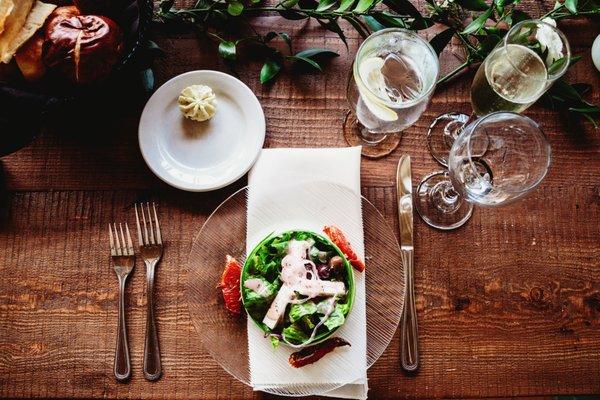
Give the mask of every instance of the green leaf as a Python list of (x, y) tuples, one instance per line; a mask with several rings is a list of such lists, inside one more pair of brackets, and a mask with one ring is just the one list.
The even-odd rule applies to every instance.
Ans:
[(336, 19), (330, 19), (326, 22), (320, 19), (317, 19), (317, 22), (324, 28), (328, 30), (337, 34), (343, 42), (344, 43), (346, 47), (348, 47), (347, 40), (345, 35), (343, 31), (339, 25)]
[(363, 38), (367, 38), (369, 36), (369, 32), (367, 28), (362, 24), (358, 18), (350, 16), (347, 16), (343, 18), (346, 19)]
[(306, 315), (302, 317), (300, 321), (304, 328), (312, 332), (316, 325), (315, 324), (311, 318), (310, 316)]
[(340, 6), (334, 11), (338, 12), (342, 12), (346, 11), (352, 7), (355, 2), (355, 0), (342, 0)]
[(174, 5), (175, 1), (176, 0), (162, 0), (159, 5), (161, 12), (165, 13), (171, 10)]
[(296, 56), (289, 56), (288, 59), (294, 61), (303, 63), (312, 67), (320, 71), (322, 71), (322, 69), (319, 64), (315, 61), (310, 59), (311, 58)]
[(370, 9), (374, 2), (374, 0), (359, 0), (359, 1), (353, 12), (358, 13), (362, 13)]
[(515, 9), (512, 9), (511, 12), (510, 18), (510, 22), (509, 22), (511, 26), (523, 21), (532, 19), (532, 17), (527, 13), (523, 11)]
[(593, 124), (594, 128), (598, 128), (599, 125), (598, 124), (596, 120), (591, 116), (585, 113), (580, 114), (587, 119), (587, 120)]
[(575, 84), (571, 84), (571, 86), (581, 95), (579, 96), (583, 96), (592, 90), (592, 85), (587, 83), (573, 83)]
[(278, 11), (280, 15), (280, 16), (288, 20), (299, 20), (306, 19), (309, 17), (308, 16), (292, 9), (282, 9)]
[(275, 261), (271, 260), (267, 262), (267, 258), (271, 258), (262, 254), (264, 253), (259, 252), (253, 256), (249, 261), (249, 270), (254, 274), (260, 275), (265, 277), (270, 280), (274, 280), (278, 275), (279, 271), (279, 267)]
[(330, 331), (344, 324), (345, 320), (345, 315), (348, 311), (348, 305), (344, 304), (336, 304), (335, 308), (329, 317), (324, 323), (324, 324)]
[(229, 60), (235, 60), (236, 58), (236, 45), (234, 42), (228, 41), (221, 41), (218, 48), (219, 55), (223, 58)]
[(422, 29), (427, 27), (431, 25), (429, 21), (423, 17), (414, 5), (408, 0), (383, 0), (383, 3), (389, 8), (397, 13), (401, 15), (408, 15), (414, 18), (414, 20), (411, 26), (414, 29)]
[(492, 14), (493, 10), (494, 9), (490, 8), (489, 9), (480, 15), (475, 19), (464, 29), (462, 33), (465, 34), (471, 34), (476, 32), (480, 30)]
[(281, 64), (269, 58), (263, 65), (260, 72), (260, 82), (264, 84), (265, 83), (271, 80), (280, 72), (282, 67)]
[(155, 84), (155, 77), (152, 68), (148, 68), (141, 71), (140, 72), (140, 77), (144, 91), (147, 93), (151, 93), (154, 88)]
[(390, 9), (394, 11), (400, 15), (408, 15), (414, 18), (422, 18), (420, 13), (412, 3), (408, 0), (383, 0), (383, 4), (384, 4)]
[(576, 14), (577, 12), (578, 0), (565, 0), (564, 5), (572, 14)]
[(268, 43), (269, 42), (274, 38), (277, 37), (281, 38), (287, 45), (290, 52), (292, 51), (291, 37), (285, 32), (279, 32), (269, 31), (264, 37), (264, 41)]
[(548, 68), (547, 71), (549, 75), (553, 75), (562, 69), (567, 62), (567, 57), (561, 57), (553, 62)]
[(301, 328), (298, 324), (295, 323), (283, 329), (282, 334), (285, 339), (290, 342), (294, 344), (300, 344), (306, 341), (309, 337)]
[(407, 28), (407, 27), (403, 20), (399, 18), (394, 18), (384, 14), (377, 13), (372, 15), (375, 20), (386, 28), (394, 27), (401, 28)]
[(386, 28), (386, 26), (385, 26), (376, 20), (373, 16), (369, 15), (370, 16), (363, 16), (363, 19), (372, 32), (375, 32)]
[(497, 11), (499, 15), (502, 15), (504, 11), (504, 9), (506, 2), (505, 0), (494, 0), (493, 2)]
[(262, 284), (267, 290), (261, 294), (242, 286), (242, 294), (245, 307), (252, 316), (256, 319), (260, 320), (264, 317), (265, 311), (270, 305), (277, 293), (280, 285), (279, 279), (275, 282), (271, 283), (261, 277), (249, 276), (245, 278), (245, 282), (250, 279), (257, 279), (261, 280)]
[(301, 57), (312, 58), (317, 56), (320, 57), (337, 57), (340, 55), (339, 54), (335, 52), (328, 49), (322, 48), (310, 48), (301, 51), (295, 54), (296, 57)]
[(438, 57), (451, 40), (455, 32), (454, 28), (449, 28), (437, 34), (429, 42), (436, 52)]
[(234, 16), (238, 16), (241, 15), (244, 9), (244, 5), (241, 2), (237, 1), (233, 1), (228, 4), (227, 11), (230, 15)]
[(484, 0), (456, 0), (456, 3), (462, 7), (467, 10), (478, 11), (484, 11), (488, 9), (489, 7)]
[(308, 301), (300, 304), (293, 304), (290, 309), (289, 313), (289, 317), (292, 322), (299, 321), (303, 316), (315, 314), (317, 312), (317, 308), (316, 304), (312, 301)]
[(327, 10), (334, 6), (336, 4), (337, 0), (320, 0), (319, 3), (318, 7), (316, 9), (317, 12), (319, 12)]
[(271, 344), (274, 349), (277, 349), (280, 343), (280, 341), (278, 337), (274, 335), (270, 335), (270, 340)]
[(580, 94), (574, 87), (567, 83), (563, 79), (559, 79), (552, 86), (549, 91), (552, 95), (558, 96), (564, 99), (566, 99), (578, 101), (582, 99)]
[(159, 47), (155, 42), (151, 40), (147, 40), (144, 44), (144, 50), (149, 52), (160, 56), (164, 56), (165, 54), (164, 50)]
[(298, 0), (285, 0), (281, 2), (281, 4), (284, 8), (288, 9), (294, 7), (297, 3), (298, 5)]
[(569, 61), (569, 67), (570, 67), (582, 59), (582, 56), (572, 56)]
[(478, 54), (482, 59), (486, 57), (495, 47), (499, 43), (502, 38), (499, 36), (494, 34), (484, 35), (484, 39), (480, 40), (480, 45), (478, 49)]
[(571, 107), (570, 106), (569, 111), (573, 111), (581, 113), (600, 113), (600, 107), (596, 106), (590, 106), (588, 107)]
[(309, 9), (313, 10), (317, 8), (319, 4), (317, 0), (298, 0), (299, 8), (305, 9)]

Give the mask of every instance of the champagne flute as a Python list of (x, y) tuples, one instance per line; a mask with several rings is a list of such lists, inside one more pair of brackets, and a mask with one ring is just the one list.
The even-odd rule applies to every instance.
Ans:
[(399, 144), (402, 131), (416, 122), (425, 110), (435, 88), (439, 72), (439, 64), (437, 55), (429, 43), (414, 32), (398, 28), (382, 29), (368, 37), (361, 45), (356, 55), (348, 81), (347, 96), (351, 111), (347, 113), (343, 128), (346, 141), (352, 146), (363, 145), (362, 155), (373, 158), (380, 158), (392, 152)]
[(551, 159), (551, 148), (544, 134), (537, 124), (529, 118), (512, 112), (495, 112), (473, 122), (464, 129), (452, 146), (448, 161), (448, 171), (435, 172), (425, 177), (418, 186), (416, 193), (416, 207), (419, 214), (428, 225), (439, 229), (448, 230), (462, 226), (471, 216), (474, 204), (491, 207), (504, 205), (520, 198), (527, 194), (541, 182), (547, 173)]
[(563, 33), (550, 23), (540, 20), (526, 20), (514, 25), (486, 58), (477, 71), (471, 87), (471, 102), (474, 114), (449, 113), (438, 116), (430, 126), (427, 136), (429, 151), (440, 164), (446, 166), (449, 152), (452, 144), (463, 128), (477, 116), (481, 117), (495, 111), (511, 111), (519, 113), (525, 110), (542, 96), (559, 77), (563, 76), (569, 65), (571, 55), (569, 43)]

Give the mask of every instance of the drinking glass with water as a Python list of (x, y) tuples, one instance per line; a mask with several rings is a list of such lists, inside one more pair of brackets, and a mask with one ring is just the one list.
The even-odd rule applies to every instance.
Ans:
[(379, 31), (366, 38), (358, 50), (348, 82), (347, 97), (351, 110), (347, 115), (344, 124), (344, 135), (349, 145), (363, 145), (363, 155), (374, 158), (385, 156), (395, 149), (399, 143), (402, 131), (416, 122), (425, 110), (435, 88), (439, 72), (438, 57), (430, 44), (414, 32), (397, 28), (392, 28)]

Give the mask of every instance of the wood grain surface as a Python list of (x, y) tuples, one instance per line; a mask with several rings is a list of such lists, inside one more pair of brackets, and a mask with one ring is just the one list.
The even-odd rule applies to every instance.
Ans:
[[(209, 213), (231, 192), (244, 185), (244, 179), (228, 188), (207, 194), (184, 193), (166, 186), (147, 169), (137, 146), (137, 126), (141, 104), (132, 104), (124, 115), (106, 118), (67, 135), (59, 129), (45, 133), (33, 144), (1, 160), (3, 173), (0, 201), (0, 397), (159, 398), (191, 398), (214, 399), (267, 398), (233, 379), (205, 352), (190, 321), (186, 303), (186, 264), (191, 242)], [(556, 114), (535, 106), (525, 113), (540, 123), (550, 139), (553, 152), (552, 169), (538, 190), (518, 203), (499, 209), (477, 209), (467, 225), (453, 232), (438, 232), (416, 219), (416, 291), (420, 332), (421, 370), (410, 377), (399, 371), (399, 335), (369, 372), (370, 398), (469, 398), (600, 393), (600, 134), (589, 125), (580, 127), (570, 124)], [(280, 26), (296, 35), (295, 46), (331, 47), (341, 53), (322, 74), (297, 75), (285, 72), (273, 85), (261, 86), (257, 78), (259, 64), (241, 64), (235, 72), (258, 95), (267, 116), (267, 147), (310, 147), (345, 146), (340, 127), (346, 110), (345, 89), (347, 74), (360, 39), (349, 31), (349, 52), (333, 34), (266, 16), (255, 21), (260, 30)], [(117, 318), (117, 281), (108, 259), (106, 229), (108, 222), (133, 222), (132, 203), (148, 199), (158, 202), (167, 246), (157, 274), (157, 313), (164, 372), (163, 378), (154, 384), (144, 380), (141, 371), (145, 316), (144, 269), (140, 261), (127, 287), (128, 322), (134, 378), (127, 384), (117, 384), (112, 374)], [(426, 114), (404, 134), (400, 148), (389, 157), (377, 161), (363, 160), (361, 188), (397, 229), (394, 198), (395, 166), (401, 153), (412, 155), (414, 184), (426, 173), (439, 169), (428, 154), (425, 143), (426, 127), (437, 114), (450, 110), (469, 112), (470, 74), (438, 90)], [(155, 28), (154, 38), (169, 56), (155, 64), (159, 83), (192, 69), (217, 69), (230, 72), (215, 56), (214, 48), (190, 35), (168, 33)], [(594, 87), (593, 101), (600, 102), (600, 75), (592, 66), (589, 49), (600, 28), (596, 22), (580, 21), (563, 25), (576, 54), (585, 56), (568, 75), (571, 80), (590, 82)], [(549, 3), (528, 1), (524, 7), (536, 16), (553, 5)]]

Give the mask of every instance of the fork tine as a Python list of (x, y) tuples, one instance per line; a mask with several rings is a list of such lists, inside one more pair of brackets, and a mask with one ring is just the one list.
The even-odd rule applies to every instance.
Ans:
[(143, 241), (141, 228), (140, 223), (137, 206), (137, 204), (134, 204), (135, 210), (136, 221), (137, 229), (138, 241), (140, 246), (142, 246), (143, 245)]
[(115, 256), (116, 254), (115, 246), (113, 236), (111, 224), (109, 222), (109, 241), (110, 251), (112, 256)]
[(120, 243), (116, 225), (117, 224), (113, 223), (114, 235), (115, 242), (116, 246), (116, 254), (119, 255), (123, 255), (121, 249), (121, 245)]
[(128, 255), (128, 250), (127, 245), (125, 239), (123, 228), (121, 223), (119, 223), (119, 227), (121, 238), (122, 247), (121, 250), (123, 254), (124, 255)]
[(147, 224), (144, 210), (143, 205), (143, 203), (140, 203), (141, 212), (142, 216), (142, 220), (144, 227), (144, 245), (148, 245), (149, 244), (148, 235)]
[(147, 207), (148, 218), (150, 230), (150, 244), (155, 244), (154, 231), (152, 222), (152, 215), (150, 211), (149, 202), (146, 203)]
[(156, 235), (157, 243), (160, 245), (162, 245), (162, 240), (160, 228), (155, 203), (153, 203), (154, 218), (156, 226)]
[(127, 239), (127, 249), (129, 254), (127, 255), (134, 255), (134, 253), (132, 241), (129, 229), (127, 223), (125, 223), (125, 227)]

